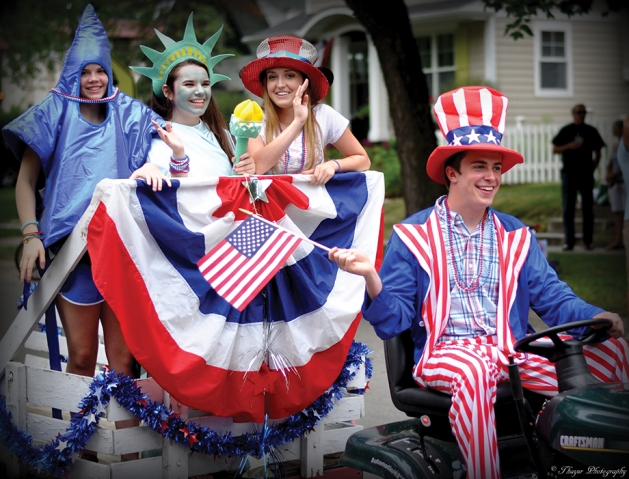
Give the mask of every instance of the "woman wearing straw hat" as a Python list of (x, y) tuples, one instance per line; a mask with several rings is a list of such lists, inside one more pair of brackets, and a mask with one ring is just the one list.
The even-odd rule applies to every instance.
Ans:
[[(312, 174), (312, 184), (325, 184), (334, 174), (344, 171), (364, 171), (369, 169), (370, 161), (365, 150), (348, 128), (349, 121), (328, 105), (319, 103), (329, 92), (330, 82), (324, 70), (314, 66), (318, 58), (318, 53), (312, 44), (303, 39), (290, 36), (278, 36), (265, 39), (257, 48), (257, 59), (246, 65), (240, 73), (244, 86), (251, 92), (264, 100), (265, 119), (261, 135), (249, 141), (249, 151), (256, 162), (256, 173), (294, 174), (299, 173)], [(341, 159), (325, 161), (324, 147), (331, 143), (345, 156)]]

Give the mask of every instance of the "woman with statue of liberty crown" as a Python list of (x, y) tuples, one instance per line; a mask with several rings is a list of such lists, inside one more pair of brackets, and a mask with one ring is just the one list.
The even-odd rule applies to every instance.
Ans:
[(135, 71), (151, 79), (153, 88), (152, 109), (167, 120), (166, 129), (156, 126), (161, 139), (155, 138), (152, 143), (147, 164), (133, 176), (157, 175), (157, 167), (164, 177), (192, 176), (196, 177), (217, 176), (227, 176), (232, 174), (255, 173), (255, 164), (248, 153), (243, 154), (235, 165), (233, 155), (234, 145), (224, 120), (212, 95), (211, 87), (218, 82), (230, 78), (213, 72), (213, 66), (231, 54), (211, 56), (212, 50), (221, 33), (222, 28), (201, 45), (197, 40), (193, 25), (193, 14), (191, 13), (187, 23), (183, 39), (178, 43), (156, 30), (157, 35), (166, 48), (162, 53), (142, 45), (142, 50), (153, 63), (153, 67), (130, 67)]

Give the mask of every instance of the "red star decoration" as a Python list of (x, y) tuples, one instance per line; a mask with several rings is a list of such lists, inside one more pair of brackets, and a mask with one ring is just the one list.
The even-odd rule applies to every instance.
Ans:
[(139, 402), (137, 403), (144, 407), (147, 405), (147, 401), (143, 399), (140, 399), (136, 402)]
[(160, 432), (163, 434), (165, 430), (169, 429), (168, 422), (166, 421), (162, 421), (160, 425)]
[(201, 442), (196, 438), (197, 434), (195, 433), (193, 434), (189, 434), (188, 436), (188, 440), (190, 447), (193, 447), (195, 443)]
[(186, 438), (190, 435), (189, 431), (185, 425), (184, 427), (179, 429), (179, 431), (183, 433), (185, 439)]
[(262, 393), (267, 393), (272, 394), (275, 392), (274, 383), (278, 377), (276, 373), (270, 371), (266, 363), (263, 363), (258, 373), (258, 374), (253, 373), (248, 376), (250, 381), (254, 384), (253, 394), (258, 395)]
[[(291, 204), (303, 210), (308, 209), (309, 205), (309, 200), (307, 196), (292, 184), (292, 178), (288, 176), (279, 176), (268, 176), (264, 179), (269, 179), (273, 181), (266, 190), (269, 203), (257, 201), (256, 205), (257, 211), (265, 218), (271, 221), (277, 221), (286, 216), (286, 207)], [(248, 216), (237, 209), (253, 210), (248, 191), (242, 184), (244, 177), (221, 177), (217, 186), (217, 192), (223, 203), (212, 215), (217, 218), (221, 218), (229, 212), (234, 212), (237, 220), (243, 220)]]
[(365, 388), (363, 389), (367, 390), (370, 389), (369, 382), (368, 380), (365, 385)]

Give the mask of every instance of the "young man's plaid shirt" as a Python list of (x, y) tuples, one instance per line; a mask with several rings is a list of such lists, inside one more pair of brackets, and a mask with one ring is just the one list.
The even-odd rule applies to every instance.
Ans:
[[(451, 245), (444, 196), (438, 200), (435, 207), (439, 218), (448, 261), (448, 270), (451, 295), (450, 318), (444, 331), (438, 342), (448, 341), (478, 336), (494, 335), (496, 331), (495, 321), (499, 287), (499, 271), (497, 241), (492, 214), (488, 214), (483, 223), (478, 225), (470, 234), (460, 214), (450, 211), (451, 218), (453, 246)], [(483, 248), (481, 277), (478, 279), (480, 286), (473, 291), (465, 291), (455, 283), (455, 260), (459, 276), (459, 281), (465, 286), (472, 284), (479, 272), (478, 260), (481, 246)], [(483, 236), (483, 244), (481, 245), (481, 229), (484, 225), (485, 230)], [(455, 258), (450, 257), (453, 249)]]

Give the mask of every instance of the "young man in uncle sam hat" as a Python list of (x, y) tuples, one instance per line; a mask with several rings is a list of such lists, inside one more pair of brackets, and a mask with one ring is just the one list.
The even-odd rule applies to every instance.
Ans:
[[(591, 318), (606, 318), (612, 321), (609, 339), (599, 344), (585, 346), (588, 365), (596, 377), (607, 382), (628, 381), (629, 351), (620, 317), (581, 300), (557, 277), (528, 228), (516, 218), (492, 209), (491, 205), (501, 183), (502, 174), (524, 160), (521, 154), (500, 145), (505, 127), (507, 100), (501, 93), (486, 87), (465, 87), (440, 95), (434, 107), (434, 114), (449, 145), (437, 147), (428, 159), (427, 172), (432, 180), (448, 186), (448, 194), (439, 198), (433, 207), (416, 213), (395, 226), (379, 273), (361, 251), (334, 248), (328, 255), (344, 270), (365, 277), (367, 293), (363, 307), (364, 318), (371, 323), (380, 338), (389, 339), (410, 328), (415, 345), (414, 380), (422, 387), (433, 388), (451, 395), (450, 424), (466, 463), (469, 478), (483, 479), (500, 477), (494, 410), (497, 383), (508, 380), (507, 356), (513, 355), (518, 363), (523, 386), (549, 396), (557, 394), (557, 380), (554, 367), (547, 359), (531, 354), (514, 353), (513, 344), (534, 330), (528, 322), (529, 306), (550, 326)], [(570, 331), (577, 336), (586, 331)]]

